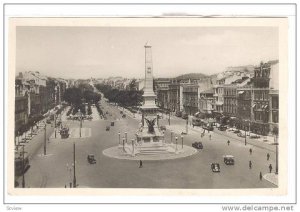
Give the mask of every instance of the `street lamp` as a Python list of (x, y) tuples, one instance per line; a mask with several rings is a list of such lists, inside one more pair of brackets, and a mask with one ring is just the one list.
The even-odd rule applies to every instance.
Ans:
[(123, 152), (125, 152), (125, 138), (123, 136)]
[(171, 145), (173, 142), (173, 131), (171, 131)]
[(175, 137), (176, 143), (176, 153), (178, 149), (177, 148), (177, 141), (178, 137), (177, 136)]
[(120, 132), (118, 132), (119, 140), (119, 147), (121, 145), (120, 140)]
[(182, 147), (183, 150), (183, 135), (181, 135)]
[(76, 186), (76, 168), (75, 153), (75, 141), (73, 144), (73, 188), (76, 188), (77, 184)]
[(80, 118), (79, 117), (80, 121), (80, 137), (81, 139), (81, 135), (82, 121), (82, 114), (79, 108), (79, 112)]
[(276, 144), (276, 163), (275, 170), (275, 174), (278, 175), (278, 148), (279, 142), (278, 144), (278, 139), (277, 134), (275, 137), (276, 141), (275, 146)]
[(44, 129), (44, 155), (46, 155), (46, 125), (47, 125), (45, 122)]
[(127, 144), (127, 132), (125, 132), (125, 138)]
[(171, 110), (169, 110), (169, 117), (168, 122), (170, 127), (170, 118)]

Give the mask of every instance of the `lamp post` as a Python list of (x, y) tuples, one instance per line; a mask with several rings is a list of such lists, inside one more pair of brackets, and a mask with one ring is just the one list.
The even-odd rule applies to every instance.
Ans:
[(80, 137), (81, 139), (81, 135), (82, 121), (82, 114), (79, 108), (79, 112), (80, 118), (79, 117), (80, 121)]
[(178, 149), (177, 148), (177, 141), (178, 137), (177, 136), (175, 137), (176, 143), (176, 153)]
[(76, 186), (76, 168), (75, 153), (75, 141), (73, 144), (73, 188), (76, 188), (77, 184)]
[(170, 127), (170, 118), (171, 110), (169, 110), (169, 117), (168, 122)]
[(24, 158), (25, 153), (24, 149), (25, 145), (22, 145), (22, 188), (25, 188), (25, 163), (24, 165), (25, 156)]
[(183, 135), (181, 135), (182, 147), (183, 150)]
[(186, 134), (188, 134), (188, 118), (187, 116), (186, 123)]
[(127, 144), (127, 132), (125, 132), (125, 140)]
[(120, 140), (120, 132), (118, 132), (119, 140), (119, 147), (121, 145)]
[(44, 130), (44, 155), (46, 155), (46, 129), (47, 123), (45, 123)]
[(132, 154), (134, 157), (134, 139), (131, 139), (132, 143)]
[(247, 145), (246, 136), (246, 132), (247, 134), (246, 130), (246, 126), (245, 128), (245, 145)]
[(171, 145), (173, 142), (173, 131), (171, 131)]
[(276, 141), (275, 146), (276, 144), (276, 163), (275, 170), (275, 174), (278, 175), (278, 148), (279, 142), (278, 144), (278, 139), (277, 134), (275, 137)]
[(123, 136), (123, 150), (125, 153), (125, 138)]
[(56, 115), (54, 115), (54, 119), (55, 121), (54, 125), (55, 135), (55, 139), (56, 137)]

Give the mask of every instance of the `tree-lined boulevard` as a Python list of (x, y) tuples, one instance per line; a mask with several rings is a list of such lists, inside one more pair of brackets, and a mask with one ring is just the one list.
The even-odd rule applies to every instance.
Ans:
[[(171, 160), (143, 161), (143, 167), (139, 169), (139, 161), (114, 159), (103, 155), (103, 150), (119, 144), (119, 131), (121, 140), (126, 134), (128, 142), (135, 137), (135, 133), (141, 120), (139, 114), (133, 114), (129, 111), (113, 104), (109, 104), (105, 98), (101, 98), (100, 103), (103, 112), (107, 114), (106, 119), (83, 120), (81, 128), (90, 129), (91, 135), (83, 138), (77, 137), (71, 137), (64, 139), (47, 135), (50, 139), (47, 143), (47, 154), (43, 155), (43, 136), (37, 135), (31, 142), (40, 144), (38, 150), (32, 153), (30, 163), (31, 167), (25, 174), (26, 183), (25, 187), (35, 188), (44, 187), (50, 188), (59, 187), (69, 187), (74, 180), (73, 159), (73, 145), (76, 145), (76, 182), (79, 187), (106, 188), (227, 188), (271, 188), (276, 186), (264, 178), (260, 179), (260, 171), (264, 177), (269, 173), (270, 163), (275, 169), (275, 145), (269, 145), (250, 138), (248, 144), (244, 146), (244, 139), (225, 131), (214, 130), (210, 137), (208, 133), (201, 137), (201, 129), (189, 126), (188, 134), (183, 136), (183, 144), (191, 146), (194, 141), (202, 141), (203, 149), (189, 157)], [(175, 136), (178, 136), (178, 148), (180, 148), (181, 140), (180, 132), (185, 131), (186, 121), (170, 115), (170, 126), (168, 122), (168, 116), (164, 115), (159, 123), (166, 126), (165, 138), (166, 142), (171, 142), (171, 129), (172, 131), (172, 142), (175, 142)], [(71, 128), (79, 128), (81, 123), (77, 120), (69, 120), (62, 118), (62, 125)], [(233, 155), (235, 159), (235, 164), (231, 166), (223, 164), (223, 155)], [(219, 162), (221, 169), (220, 173), (212, 173), (210, 164), (214, 162)], [(87, 154), (94, 154), (97, 164), (89, 164), (87, 160)], [(96, 107), (92, 105), (93, 116), (98, 116)], [(112, 121), (115, 123), (107, 132), (106, 127), (110, 125)], [(122, 118), (121, 110), (127, 116)], [(249, 166), (249, 160), (252, 164), (251, 170)], [(269, 152), (270, 159), (266, 160)], [(252, 155), (248, 150), (252, 148)], [(228, 146), (227, 140), (231, 140)], [(21, 177), (17, 180), (21, 183)], [(64, 113), (67, 113), (67, 108)]]

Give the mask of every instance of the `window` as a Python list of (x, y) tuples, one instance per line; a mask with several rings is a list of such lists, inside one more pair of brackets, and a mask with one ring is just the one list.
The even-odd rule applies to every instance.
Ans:
[(278, 117), (279, 119), (278, 115), (278, 111), (272, 111), (272, 120), (274, 123), (278, 123)]

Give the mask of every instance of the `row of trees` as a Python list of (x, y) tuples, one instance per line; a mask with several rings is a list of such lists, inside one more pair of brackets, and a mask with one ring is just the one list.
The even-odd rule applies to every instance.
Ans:
[(127, 90), (121, 90), (111, 87), (113, 86), (103, 84), (99, 84), (95, 85), (96, 88), (103, 93), (104, 96), (111, 102), (117, 103), (122, 106), (125, 107), (140, 106), (143, 100), (142, 94), (143, 96), (143, 91), (139, 91), (135, 89), (135, 80), (132, 80), (129, 85), (129, 89)]
[(84, 102), (88, 103), (95, 104), (101, 99), (101, 95), (97, 93), (95, 93), (93, 88), (91, 85), (87, 84), (81, 84), (77, 87), (73, 87), (66, 89), (65, 93), (64, 94), (64, 100), (70, 104), (75, 105), (79, 105), (83, 103)]

